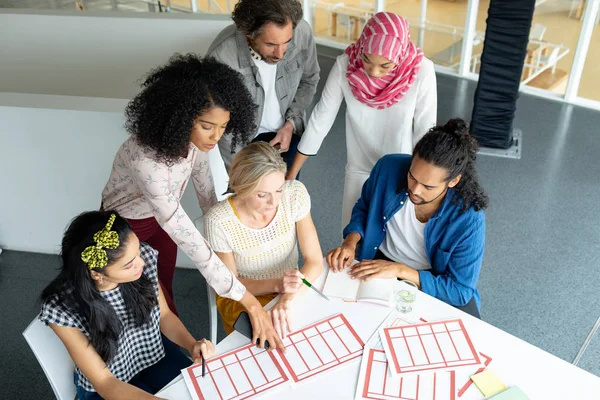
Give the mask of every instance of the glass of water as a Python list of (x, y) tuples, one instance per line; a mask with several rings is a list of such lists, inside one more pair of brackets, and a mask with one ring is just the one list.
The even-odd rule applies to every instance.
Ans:
[(396, 292), (396, 310), (401, 313), (408, 313), (412, 311), (412, 304), (415, 302), (418, 289), (417, 285), (412, 282), (406, 280), (402, 280), (403, 284), (401, 289)]

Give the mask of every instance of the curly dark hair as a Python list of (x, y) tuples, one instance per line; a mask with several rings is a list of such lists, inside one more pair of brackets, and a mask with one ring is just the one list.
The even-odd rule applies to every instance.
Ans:
[(439, 125), (431, 129), (415, 146), (414, 153), (422, 159), (446, 170), (447, 174), (446, 181), (450, 181), (461, 174), (461, 179), (454, 189), (463, 202), (461, 211), (465, 211), (472, 206), (478, 211), (487, 207), (489, 200), (487, 195), (479, 183), (475, 164), (478, 147), (476, 139), (470, 135), (466, 122), (461, 119), (451, 119), (444, 125)]
[(294, 29), (303, 16), (302, 5), (296, 0), (240, 0), (235, 6), (232, 14), (232, 18), (237, 28), (252, 39), (261, 33), (263, 26), (267, 23), (271, 22), (281, 27), (287, 25), (290, 21)]
[(192, 129), (198, 116), (213, 107), (217, 106), (230, 112), (230, 119), (224, 134), (232, 133), (232, 150), (239, 144), (247, 144), (256, 130), (255, 119), (256, 107), (240, 73), (210, 57), (202, 58), (194, 54), (175, 54), (169, 60), (167, 64), (150, 71), (141, 85), (143, 89), (126, 107), (125, 114), (127, 119), (125, 126), (128, 132), (136, 137), (140, 144), (154, 153), (156, 161), (172, 164), (187, 155)]

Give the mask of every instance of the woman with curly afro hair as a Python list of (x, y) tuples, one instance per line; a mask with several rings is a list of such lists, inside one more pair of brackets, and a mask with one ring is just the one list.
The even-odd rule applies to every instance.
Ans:
[(246, 144), (255, 129), (254, 121), (255, 107), (240, 74), (229, 67), (211, 58), (202, 58), (192, 54), (182, 55), (176, 54), (165, 65), (151, 71), (142, 83), (142, 90), (126, 107), (126, 128), (131, 135), (121, 146), (117, 152), (109, 179), (102, 193), (103, 209), (113, 209), (128, 220), (138, 238), (158, 250), (158, 276), (170, 309), (175, 312), (172, 285), (178, 247), (187, 255), (219, 295), (238, 301), (249, 311), (255, 337), (262, 347), (266, 339), (274, 349), (282, 345), (267, 315), (258, 301), (216, 256), (183, 208), (180, 201), (190, 177), (204, 214), (217, 202), (207, 153), (214, 148), (223, 134), (231, 132), (236, 143)]

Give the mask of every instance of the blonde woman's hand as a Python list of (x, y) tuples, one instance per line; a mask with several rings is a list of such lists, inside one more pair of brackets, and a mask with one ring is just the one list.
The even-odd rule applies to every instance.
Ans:
[(284, 275), (279, 281), (278, 289), (278, 293), (296, 293), (302, 285), (302, 280), (304, 277), (302, 273), (298, 270), (294, 269), (285, 271)]
[(277, 302), (278, 303), (267, 312), (271, 318), (275, 330), (279, 336), (284, 340), (291, 331), (290, 324), (290, 307), (291, 301), (283, 297)]

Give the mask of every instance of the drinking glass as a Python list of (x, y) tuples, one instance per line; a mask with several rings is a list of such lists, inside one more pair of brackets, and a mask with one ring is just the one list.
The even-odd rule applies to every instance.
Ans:
[(409, 281), (403, 280), (403, 284), (401, 289), (396, 292), (396, 310), (401, 313), (408, 313), (412, 311), (412, 304), (415, 302), (418, 289), (417, 285)]

